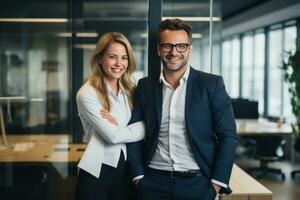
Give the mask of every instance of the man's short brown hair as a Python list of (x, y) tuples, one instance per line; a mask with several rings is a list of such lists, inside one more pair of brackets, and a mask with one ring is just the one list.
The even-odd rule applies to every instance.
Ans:
[(168, 19), (161, 21), (159, 25), (158, 36), (158, 41), (160, 44), (160, 34), (165, 30), (170, 30), (174, 31), (179, 30), (183, 30), (187, 33), (190, 44), (192, 41), (192, 26), (188, 23), (177, 18), (173, 19)]

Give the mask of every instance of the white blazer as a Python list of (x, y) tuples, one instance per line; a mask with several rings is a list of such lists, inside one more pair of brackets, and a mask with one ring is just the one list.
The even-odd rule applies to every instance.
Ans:
[(139, 122), (132, 124), (128, 126), (123, 126), (117, 125), (112, 124), (105, 119), (101, 117), (100, 110), (102, 107), (101, 103), (98, 98), (95, 90), (87, 81), (80, 89), (77, 94), (76, 98), (77, 106), (84, 132), (88, 139), (88, 144), (84, 153), (78, 165), (78, 167), (84, 170), (94, 176), (99, 178), (104, 155), (106, 146), (112, 144), (133, 142), (138, 141), (144, 138), (145, 132), (145, 127), (144, 122)]

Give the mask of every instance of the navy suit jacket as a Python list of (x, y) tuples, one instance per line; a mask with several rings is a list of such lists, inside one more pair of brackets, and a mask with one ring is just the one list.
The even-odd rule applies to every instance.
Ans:
[[(188, 78), (186, 96), (181, 98), (186, 98), (185, 111), (185, 119), (187, 132), (190, 144), (197, 163), (203, 174), (209, 178), (228, 184), (234, 160), (236, 147), (238, 143), (238, 139), (236, 133), (236, 127), (230, 98), (226, 92), (222, 77), (202, 72), (191, 68), (190, 73)], [(153, 156), (157, 147), (159, 130), (160, 130), (162, 111), (162, 83), (157, 79), (148, 77), (140, 80), (134, 97), (134, 106), (130, 123), (133, 123), (137, 121), (144, 120), (146, 125), (146, 136), (143, 141), (127, 144), (128, 156), (128, 161), (133, 177), (144, 174), (147, 169), (147, 167)]]

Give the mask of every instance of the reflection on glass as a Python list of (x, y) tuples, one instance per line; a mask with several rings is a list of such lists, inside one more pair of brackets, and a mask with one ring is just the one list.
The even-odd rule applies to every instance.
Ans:
[[(0, 188), (0, 199), (29, 199), (33, 200), (42, 199), (64, 199), (67, 195), (54, 192), (58, 187), (62, 191), (67, 189), (63, 182), (69, 172), (68, 163), (69, 153), (67, 147), (70, 137), (68, 130), (70, 99), (70, 90), (71, 52), (70, 37), (62, 33), (70, 33), (70, 17), (67, 16), (70, 10), (68, 6), (69, 1), (65, 0), (55, 1), (29, 0), (25, 2), (17, 0), (3, 1), (0, 8), (0, 103), (3, 110), (4, 122), (7, 135), (7, 148), (0, 151)], [(57, 144), (59, 146), (61, 154), (57, 154)], [(56, 162), (60, 162), (59, 167)]]
[[(100, 1), (83, 0), (83, 11), (82, 21), (84, 21), (84, 27), (81, 28), (86, 32), (97, 32), (99, 37), (106, 32), (115, 31), (123, 33), (129, 40), (133, 48), (135, 58), (136, 58), (137, 69), (133, 76), (135, 81), (147, 75), (147, 34), (148, 12), (148, 0), (136, 1), (138, 0), (130, 1), (112, 1), (98, 0)], [(98, 40), (98, 36), (93, 38), (84, 38), (78, 41), (82, 45), (78, 47), (83, 49), (83, 57), (84, 81), (88, 76), (90, 68), (89, 65), (89, 59), (94, 48)]]
[[(22, 6), (10, 7), (10, 4), (4, 4), (1, 9), (2, 13), (6, 13), (9, 20), (0, 22), (1, 59), (3, 67), (1, 77), (2, 82), (0, 96), (4, 97), (19, 96), (25, 96), (24, 101), (14, 102), (10, 102), (4, 107), (5, 123), (8, 134), (52, 133), (57, 134), (67, 132), (67, 103), (69, 96), (69, 80), (70, 60), (69, 56), (70, 46), (68, 45), (67, 38), (58, 37), (57, 34), (63, 32), (68, 32), (68, 21), (55, 21), (54, 14), (49, 11), (48, 16), (38, 12), (32, 13), (34, 10), (22, 10)], [(66, 2), (60, 4), (62, 11), (66, 12)], [(40, 9), (47, 7), (47, 3), (40, 3)], [(20, 18), (20, 16), (30, 16), (30, 18)], [(16, 13), (13, 18), (9, 12)], [(47, 22), (45, 17), (49, 17)], [(38, 17), (42, 17), (39, 21)]]

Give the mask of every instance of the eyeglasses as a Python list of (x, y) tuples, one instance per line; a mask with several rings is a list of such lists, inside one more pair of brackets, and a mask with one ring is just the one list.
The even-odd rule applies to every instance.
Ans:
[(191, 44), (185, 43), (179, 43), (175, 44), (167, 43), (163, 43), (159, 45), (161, 50), (165, 52), (169, 52), (172, 51), (174, 46), (176, 47), (176, 49), (179, 53), (183, 53), (187, 51), (187, 50), (190, 45)]

